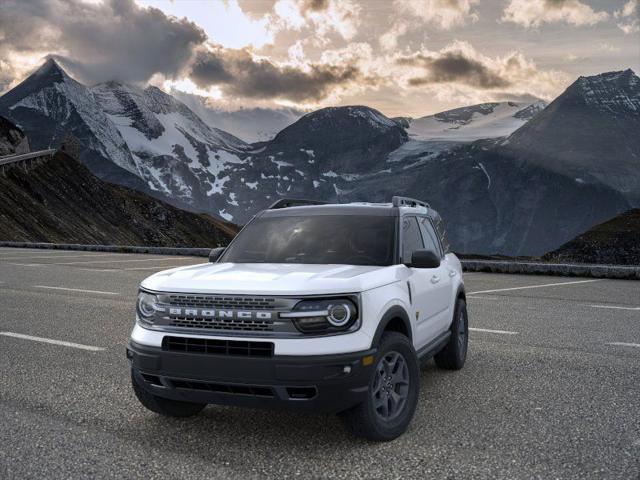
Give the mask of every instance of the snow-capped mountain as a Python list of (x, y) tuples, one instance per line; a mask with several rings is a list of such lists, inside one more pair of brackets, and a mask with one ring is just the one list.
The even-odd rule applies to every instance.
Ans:
[(409, 126), (407, 130), (410, 138), (415, 140), (468, 142), (482, 139), (502, 137), (509, 135), (526, 123), (546, 107), (546, 103), (541, 100), (533, 103), (510, 102), (486, 103), (455, 109), (415, 119), (406, 118)]
[(81, 160), (100, 178), (132, 187), (163, 197), (177, 205), (197, 211), (203, 211), (219, 215), (223, 210), (230, 193), (222, 190), (228, 179), (223, 173), (229, 164), (242, 162), (243, 150), (249, 146), (231, 134), (207, 125), (185, 105), (155, 87), (142, 88), (110, 82), (88, 88), (73, 79), (52, 59), (48, 59), (44, 65), (19, 85), (0, 98), (0, 111), (16, 121), (32, 140), (32, 148), (42, 148), (62, 144), (66, 135), (74, 135), (83, 145)]

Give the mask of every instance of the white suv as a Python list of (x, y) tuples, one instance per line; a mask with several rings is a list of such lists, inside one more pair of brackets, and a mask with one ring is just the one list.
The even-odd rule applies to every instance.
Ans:
[(391, 440), (405, 431), (416, 409), (420, 383), (419, 361), (434, 357), (438, 367), (460, 370), (466, 360), (468, 324), (461, 264), (449, 251), (440, 216), (424, 202), (395, 196), (390, 204), (325, 204), (300, 200), (281, 200), (254, 217), (227, 247), (212, 250), (209, 263), (178, 268), (154, 274), (140, 284), (136, 321), (126, 353), (131, 362), (133, 390), (142, 404), (154, 412), (171, 416), (197, 415), (208, 403), (260, 407), (283, 407), (298, 411), (339, 413), (354, 434), (374, 440)]

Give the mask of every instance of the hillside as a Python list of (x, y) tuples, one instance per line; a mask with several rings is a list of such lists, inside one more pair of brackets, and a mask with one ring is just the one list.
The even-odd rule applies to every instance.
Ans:
[(67, 243), (132, 245), (186, 247), (212, 247), (227, 244), (236, 232), (236, 227), (204, 215), (198, 215), (183, 211), (138, 192), (104, 182), (93, 176), (87, 168), (66, 154), (59, 152), (52, 159), (27, 168), (19, 167), (6, 168), (5, 172), (0, 174), (0, 240)]
[(544, 260), (563, 262), (594, 263), (629, 265), (640, 265), (640, 209), (633, 209), (592, 228), (543, 257)]

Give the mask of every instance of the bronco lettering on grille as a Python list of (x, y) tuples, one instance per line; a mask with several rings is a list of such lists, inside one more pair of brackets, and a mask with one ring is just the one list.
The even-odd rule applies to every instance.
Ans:
[(274, 319), (274, 312), (264, 311), (252, 311), (230, 310), (202, 309), (190, 308), (169, 307), (169, 314), (173, 316), (186, 317), (195, 317), (214, 318), (245, 319), (268, 320)]

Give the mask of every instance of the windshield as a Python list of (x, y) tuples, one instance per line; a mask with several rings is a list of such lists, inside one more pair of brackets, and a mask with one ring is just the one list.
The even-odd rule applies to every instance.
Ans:
[(388, 216), (325, 216), (265, 217), (255, 219), (245, 227), (228, 248), (220, 261), (240, 263), (292, 263), (325, 264), (376, 265), (384, 266), (393, 264), (396, 217)]

